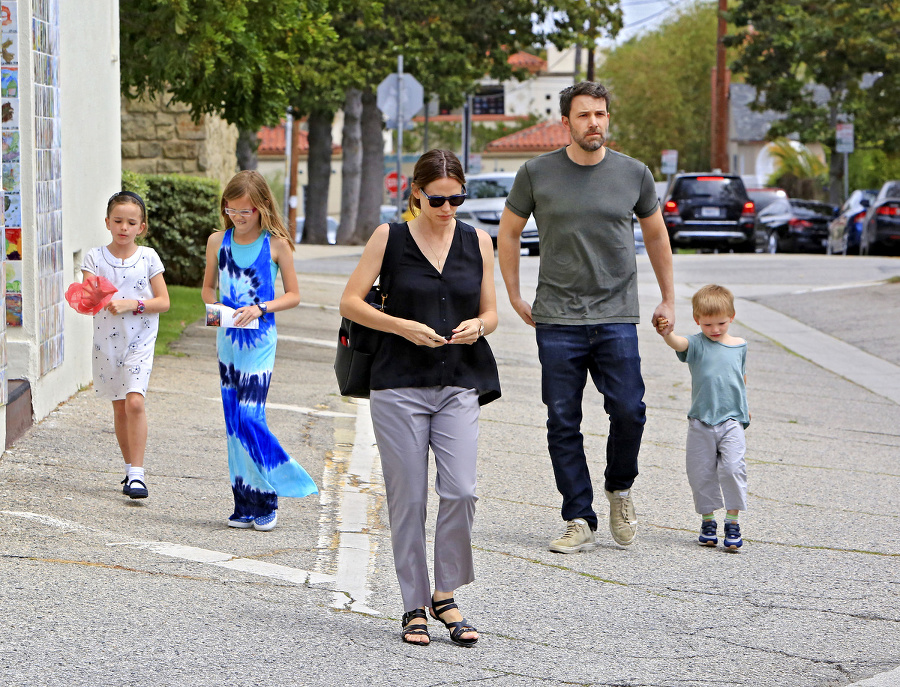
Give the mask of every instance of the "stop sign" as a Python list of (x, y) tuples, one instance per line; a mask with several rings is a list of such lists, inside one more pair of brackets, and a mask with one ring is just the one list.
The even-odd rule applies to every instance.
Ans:
[[(384, 183), (386, 190), (392, 195), (397, 193), (398, 189), (398, 175), (396, 171), (392, 171), (385, 176)], [(408, 186), (408, 178), (404, 175), (400, 175), (400, 191), (402, 192), (406, 190)]]

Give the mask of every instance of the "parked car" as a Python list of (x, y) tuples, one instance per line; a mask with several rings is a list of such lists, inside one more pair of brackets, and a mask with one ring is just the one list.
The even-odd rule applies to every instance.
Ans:
[[(335, 218), (328, 216), (327, 218), (326, 237), (329, 244), (335, 244), (336, 240), (339, 223)], [(297, 217), (296, 221), (295, 238), (295, 243), (299, 243), (302, 241), (305, 222), (305, 217)]]
[(766, 187), (764, 188), (751, 188), (747, 189), (748, 196), (754, 203), (757, 214), (767, 207), (771, 203), (781, 198), (789, 197), (785, 190), (775, 187)]
[(671, 188), (663, 207), (663, 215), (673, 249), (680, 248), (697, 248), (751, 252), (755, 251), (754, 226), (756, 216), (755, 205), (748, 195), (740, 176), (724, 174), (678, 174), (673, 180)]
[(823, 202), (789, 198), (782, 198), (772, 203), (757, 215), (755, 233), (757, 247), (768, 253), (795, 252), (823, 252), (827, 242), (829, 224), (834, 218), (838, 210), (836, 206)]
[(395, 222), (399, 221), (399, 213), (396, 205), (380, 205), (380, 223), (384, 224), (385, 223)]
[[(466, 189), (469, 196), (455, 214), (458, 219), (487, 232), (491, 237), (495, 246), (499, 224), (506, 200), (515, 178), (515, 172), (496, 172), (469, 175), (467, 179)], [(531, 256), (539, 254), (539, 244), (537, 226), (532, 215), (528, 220), (521, 236), (521, 244)]]
[(825, 253), (846, 255), (859, 253), (860, 239), (867, 210), (874, 201), (877, 195), (877, 190), (861, 189), (852, 192), (841, 208), (838, 215), (829, 225), (829, 234)]
[(874, 201), (868, 209), (865, 218), (860, 240), (860, 255), (891, 254), (900, 254), (900, 180), (893, 180), (885, 183), (879, 191)]
[(636, 215), (632, 215), (632, 225), (635, 243), (635, 251), (637, 255), (641, 255), (646, 254), (646, 248), (643, 239), (642, 228)]

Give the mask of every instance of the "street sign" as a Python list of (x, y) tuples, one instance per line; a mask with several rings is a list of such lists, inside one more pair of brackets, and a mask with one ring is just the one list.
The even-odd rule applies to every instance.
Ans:
[(395, 124), (399, 119), (404, 125), (424, 106), (424, 90), (421, 84), (411, 75), (406, 73), (401, 74), (391, 73), (377, 86), (377, 106), (386, 117)]
[(663, 174), (676, 174), (678, 163), (678, 150), (662, 150), (662, 168), (661, 170)]
[[(392, 171), (385, 175), (384, 180), (385, 188), (390, 195), (396, 195), (398, 190), (398, 175), (396, 171)], [(407, 189), (408, 185), (408, 179), (406, 175), (400, 175), (400, 191), (401, 193)]]
[(836, 153), (852, 153), (854, 150), (854, 125), (851, 123), (840, 123), (836, 125)]

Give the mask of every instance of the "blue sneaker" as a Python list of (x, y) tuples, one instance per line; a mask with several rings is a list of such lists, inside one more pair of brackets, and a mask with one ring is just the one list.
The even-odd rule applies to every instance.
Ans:
[(265, 516), (258, 517), (254, 519), (253, 524), (254, 529), (258, 531), (269, 531), (275, 528), (277, 521), (277, 511), (273, 511), (273, 512)]
[(246, 529), (253, 527), (254, 523), (254, 517), (248, 516), (236, 517), (232, 515), (227, 522), (228, 527)]
[(698, 540), (700, 545), (705, 546), (716, 546), (718, 542), (717, 533), (717, 522), (714, 520), (703, 520), (701, 526), (701, 532)]
[(727, 551), (736, 552), (743, 544), (740, 531), (740, 527), (738, 522), (726, 521), (724, 526), (725, 536), (723, 544)]

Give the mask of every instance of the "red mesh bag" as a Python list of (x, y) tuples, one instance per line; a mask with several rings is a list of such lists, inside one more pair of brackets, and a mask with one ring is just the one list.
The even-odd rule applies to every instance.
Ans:
[(117, 289), (109, 280), (101, 276), (87, 276), (83, 283), (75, 282), (68, 287), (65, 297), (70, 306), (79, 313), (83, 314), (96, 315), (110, 302)]

